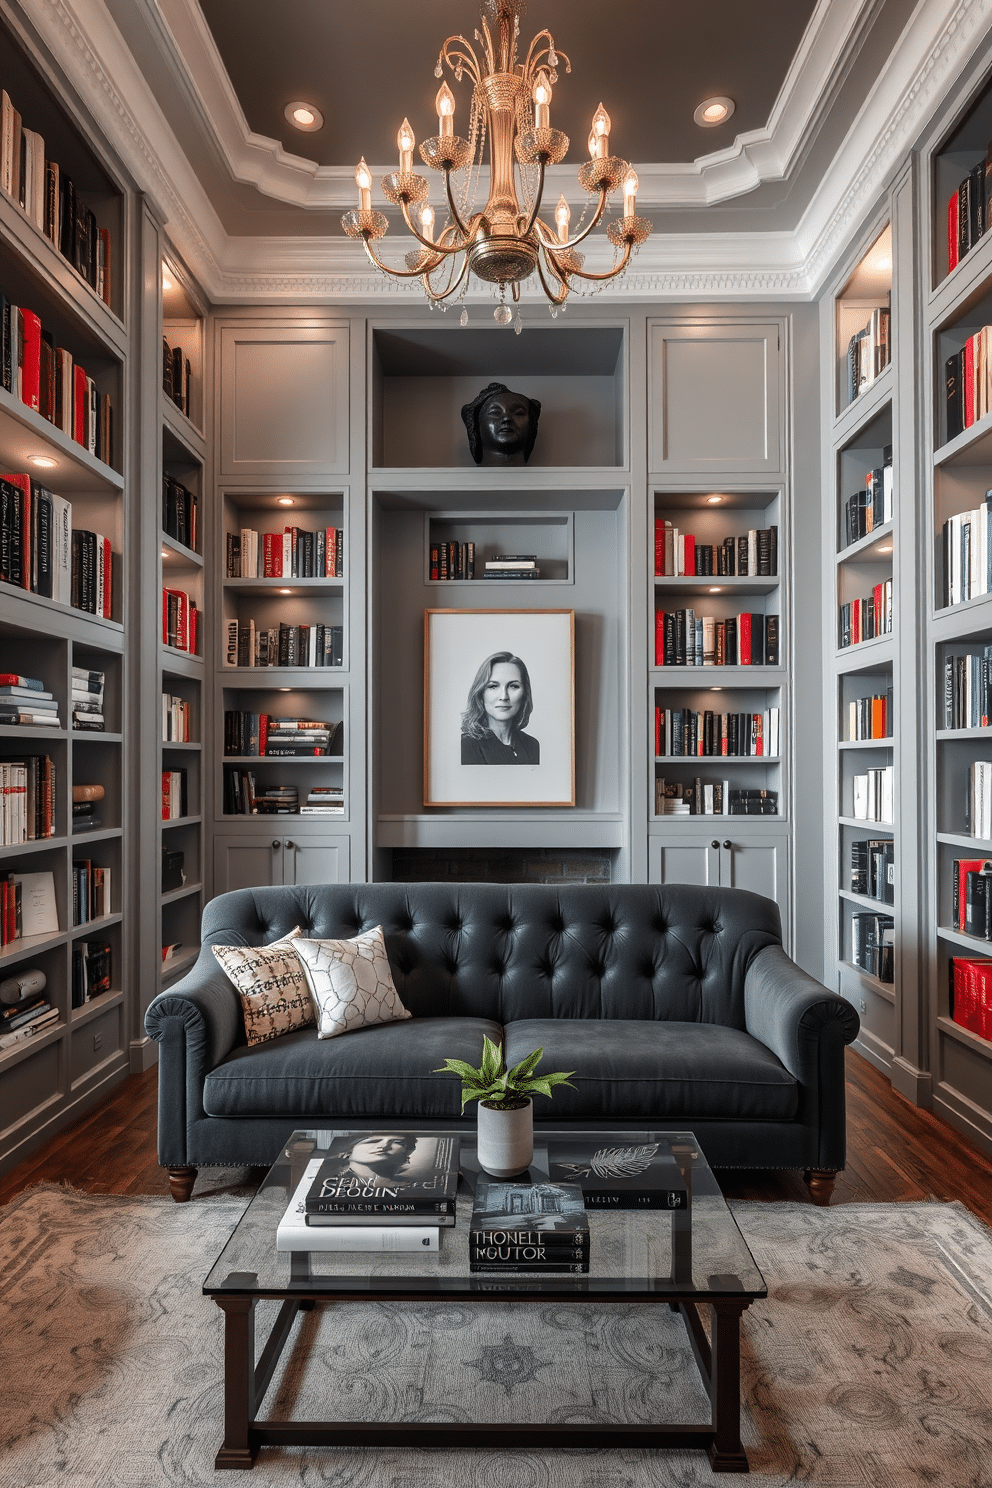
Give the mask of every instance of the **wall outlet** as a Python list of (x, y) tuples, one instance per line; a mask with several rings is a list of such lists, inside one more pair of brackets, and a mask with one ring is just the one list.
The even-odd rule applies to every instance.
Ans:
[(103, 1042), (103, 1032), (95, 1032), (93, 1035), (93, 1048), (94, 1052), (98, 1052), (102, 1048)]
[(866, 1013), (866, 1000), (862, 998), (859, 1004), (861, 1013)]

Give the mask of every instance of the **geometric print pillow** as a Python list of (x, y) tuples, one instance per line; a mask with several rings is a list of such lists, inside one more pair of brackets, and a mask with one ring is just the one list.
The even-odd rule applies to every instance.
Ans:
[(214, 955), (237, 989), (242, 1007), (248, 1045), (260, 1044), (314, 1023), (314, 1009), (300, 964), (290, 947), (302, 932), (296, 926), (291, 933), (278, 941), (260, 947), (212, 946)]
[(352, 939), (336, 940), (295, 939), (292, 948), (304, 970), (318, 1015), (318, 1039), (329, 1038), (367, 1026), (406, 1019), (412, 1016), (403, 1006), (393, 984), (381, 925)]

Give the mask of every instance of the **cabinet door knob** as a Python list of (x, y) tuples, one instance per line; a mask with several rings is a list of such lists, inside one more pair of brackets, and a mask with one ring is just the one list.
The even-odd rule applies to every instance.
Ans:
[(733, 845), (731, 839), (725, 839), (722, 845), (724, 849), (731, 849)]
[(294, 849), (296, 845), (293, 841), (287, 839), (285, 842), (285, 847), (290, 849)]
[(713, 839), (710, 846), (714, 849), (719, 849), (720, 844), (718, 839)]
[(279, 839), (274, 839), (271, 844), (273, 850), (278, 849), (281, 845)]

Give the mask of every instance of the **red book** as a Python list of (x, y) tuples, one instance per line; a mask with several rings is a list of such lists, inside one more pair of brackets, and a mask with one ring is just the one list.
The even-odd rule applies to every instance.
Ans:
[(958, 263), (959, 223), (959, 192), (956, 190), (949, 199), (947, 206), (948, 262), (948, 272), (954, 269)]
[(969, 337), (964, 345), (963, 369), (964, 421), (965, 427), (970, 427), (975, 421), (976, 408), (975, 391), (975, 337)]
[(654, 572), (656, 576), (664, 576), (665, 547), (665, 526), (664, 519), (655, 518), (655, 557)]
[(684, 574), (688, 576), (695, 576), (695, 535), (686, 533), (684, 537)]
[(30, 476), (23, 473), (4, 473), (2, 479), (21, 490), (21, 518), (22, 571), (19, 583), (26, 591), (31, 591), (32, 557), (32, 497)]
[(167, 771), (162, 771), (162, 820), (166, 821), (170, 820), (171, 772)]
[[(276, 577), (275, 568), (275, 534), (267, 532), (263, 534), (263, 573), (266, 578)], [(279, 545), (281, 561), (281, 539)]]
[(752, 665), (752, 657), (751, 643), (752, 635), (752, 617), (750, 613), (744, 612), (738, 616), (738, 629), (740, 652), (740, 665)]
[(20, 308), (16, 311), (20, 327), (18, 352), (17, 387), (21, 401), (34, 410), (40, 412), (41, 366), (41, 322), (37, 314), (30, 310)]
[(882, 634), (882, 599), (883, 585), (880, 583), (873, 586), (872, 594), (873, 596), (874, 620), (874, 633), (877, 637)]
[(188, 599), (188, 639), (187, 649), (190, 655), (198, 655), (198, 609), (194, 600)]
[(103, 618), (110, 619), (112, 610), (112, 597), (113, 559), (110, 539), (103, 537), (104, 571), (103, 596)]
[(764, 752), (763, 719), (763, 715), (759, 713), (754, 715), (754, 723), (755, 745), (754, 751), (755, 755), (762, 756)]
[[(337, 547), (337, 529), (332, 526), (326, 529), (325, 540), (325, 577), (337, 577), (336, 559)], [(432, 562), (435, 556), (435, 549), (432, 547)], [(437, 578), (437, 574), (432, 572), (431, 578)]]
[(654, 752), (656, 757), (661, 755), (661, 708), (656, 705), (654, 715)]
[(75, 442), (85, 446), (87, 442), (88, 424), (88, 415), (87, 374), (81, 366), (74, 365), (72, 370), (73, 380), (73, 405), (72, 436)]
[[(439, 557), (438, 544), (431, 544), (430, 555), (430, 579), (435, 582), (439, 577)], [(329, 569), (325, 569), (325, 576), (332, 576)]]
[(663, 611), (657, 611), (655, 627), (655, 666), (661, 666), (665, 665), (665, 657), (664, 634), (665, 615)]
[(263, 713), (259, 715), (259, 747), (258, 751), (260, 756), (264, 756), (266, 753), (268, 730), (269, 716)]

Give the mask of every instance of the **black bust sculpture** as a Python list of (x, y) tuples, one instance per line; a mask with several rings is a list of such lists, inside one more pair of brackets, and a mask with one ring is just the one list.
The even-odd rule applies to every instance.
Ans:
[(511, 390), (501, 383), (493, 381), (472, 400), (461, 408), (461, 414), (467, 430), (470, 449), (474, 463), (489, 466), (519, 466), (528, 461), (535, 443), (541, 408), (540, 401)]

